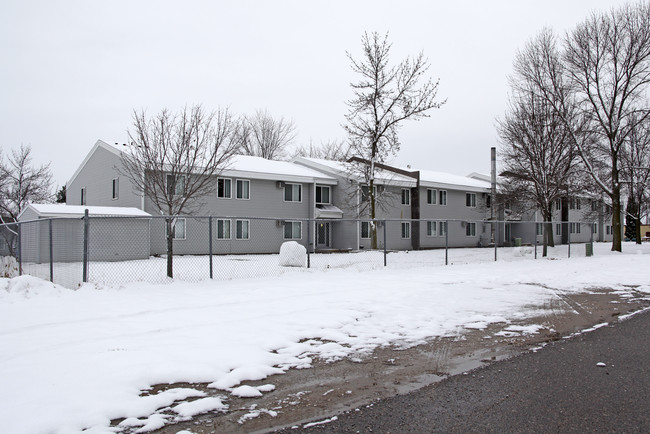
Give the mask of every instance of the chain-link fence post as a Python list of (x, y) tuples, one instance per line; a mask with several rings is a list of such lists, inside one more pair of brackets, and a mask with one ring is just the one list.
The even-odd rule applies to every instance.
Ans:
[(448, 221), (447, 219), (445, 222), (445, 265), (448, 265)]
[[(310, 220), (306, 220), (307, 228), (307, 238), (306, 242), (307, 258), (307, 268), (309, 269), (311, 265), (310, 248), (311, 242), (310, 244), (311, 238), (311, 224)], [(317, 222), (318, 221), (314, 220), (315, 225), (317, 228)]]
[(19, 271), (19, 275), (23, 275), (22, 260), (22, 226), (19, 222), (17, 225), (17, 249), (16, 254), (18, 261)]
[(213, 245), (212, 224), (212, 216), (209, 216), (208, 219), (209, 227), (208, 225), (209, 245), (209, 275), (210, 279), (213, 279)]
[(495, 234), (494, 253), (494, 259), (495, 263), (497, 260), (498, 240), (499, 239), (498, 236), (499, 235), (498, 230), (499, 225), (498, 224), (499, 222), (497, 221), (499, 220), (495, 221)]
[(567, 235), (568, 253), (568, 258), (572, 257), (571, 256), (571, 225), (572, 224), (568, 223), (568, 228)]
[(386, 243), (387, 237), (386, 232), (387, 234), (387, 222), (385, 219), (383, 222), (383, 235), (384, 255), (384, 266), (387, 266), (387, 247)]
[(82, 280), (84, 283), (88, 281), (88, 244), (89, 222), (89, 214), (87, 208), (84, 213), (83, 222), (83, 253), (82, 276)]
[(49, 233), (49, 259), (50, 277), (50, 281), (53, 282), (53, 270), (54, 266), (53, 255), (53, 226), (52, 219), (48, 219)]

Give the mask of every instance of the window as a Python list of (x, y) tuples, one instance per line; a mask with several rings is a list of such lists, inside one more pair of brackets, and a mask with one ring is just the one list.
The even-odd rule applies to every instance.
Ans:
[(217, 239), (230, 239), (231, 237), (231, 221), (226, 219), (217, 219)]
[(361, 232), (360, 237), (363, 239), (370, 239), (370, 228), (371, 222), (363, 221), (365, 222), (361, 222)]
[(597, 233), (597, 229), (598, 227), (597, 223), (594, 223), (592, 226), (592, 231), (595, 235)]
[(591, 200), (591, 210), (594, 211), (599, 211), (599, 204), (597, 200)]
[(174, 175), (168, 174), (166, 177), (167, 187), (167, 191), (168, 195), (183, 196), (185, 189), (185, 176), (182, 175), (174, 177)]
[(575, 209), (575, 200), (574, 198), (570, 198), (569, 203), (569, 209)]
[(555, 206), (556, 210), (561, 210), (562, 206), (562, 202), (559, 198), (555, 200)]
[(435, 221), (427, 221), (427, 236), (432, 237), (436, 236), (437, 234), (437, 222)]
[(328, 186), (316, 186), (316, 203), (319, 204), (330, 204), (330, 187)]
[(284, 222), (284, 239), (301, 239), (301, 222)]
[(466, 206), (469, 207), (476, 207), (476, 194), (474, 193), (466, 193)]
[(249, 238), (249, 221), (247, 220), (236, 220), (236, 239), (241, 240), (248, 240)]
[(543, 223), (536, 223), (536, 235), (539, 236), (543, 235)]
[(448, 222), (446, 221), (442, 221), (440, 222), (439, 223), (439, 236), (443, 236), (443, 237), (447, 235), (447, 230)]
[(570, 232), (570, 233), (574, 234), (575, 233), (579, 234), (580, 232), (580, 228), (581, 224), (579, 223), (573, 223), (573, 222), (569, 224)]
[(186, 239), (186, 220), (183, 218), (176, 218), (172, 220), (172, 228), (173, 234), (172, 238), (175, 240), (182, 240)]
[(466, 236), (476, 236), (476, 223), (472, 223), (468, 222), (466, 225)]
[(606, 225), (606, 235), (611, 235), (613, 234), (612, 227), (611, 225)]
[(562, 233), (562, 229), (561, 224), (556, 224), (556, 235), (561, 235)]
[(435, 204), (438, 202), (436, 201), (437, 195), (437, 190), (433, 189), (427, 189), (427, 204)]
[(410, 190), (408, 189), (401, 189), (401, 204), (404, 205), (410, 205)]
[(401, 225), (401, 238), (404, 239), (410, 238), (410, 222), (402, 222)]
[(119, 195), (119, 178), (114, 178), (112, 181), (112, 199), (118, 199)]
[(489, 194), (485, 196), (486, 200), (485, 199), (486, 207), (489, 208), (491, 207), (491, 194)]
[(248, 180), (236, 180), (236, 199), (242, 199), (246, 200), (250, 199), (250, 181)]
[(576, 198), (575, 201), (576, 209), (579, 210), (581, 209), (581, 202), (579, 198)]
[(289, 202), (301, 202), (301, 190), (302, 184), (296, 184), (286, 183), (284, 189), (284, 201)]
[(446, 206), (447, 204), (447, 191), (443, 190), (440, 190), (439, 193), (439, 205), (443, 205)]
[(230, 199), (231, 197), (232, 180), (228, 178), (217, 178), (217, 198), (225, 198)]
[(80, 202), (81, 205), (86, 205), (87, 198), (86, 193), (86, 187), (82, 187), (81, 189)]

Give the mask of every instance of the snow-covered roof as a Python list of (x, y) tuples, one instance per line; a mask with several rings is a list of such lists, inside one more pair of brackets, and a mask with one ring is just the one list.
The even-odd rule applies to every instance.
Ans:
[[(342, 162), (338, 161), (328, 160), (306, 157), (297, 157), (292, 160), (296, 164), (307, 166), (337, 176), (349, 178), (356, 178), (357, 181), (362, 182), (361, 177), (357, 175), (350, 169), (353, 163)], [(414, 187), (416, 183), (414, 178), (384, 169), (377, 169), (375, 172), (375, 183), (379, 185), (393, 185), (405, 187)]]
[(488, 182), (478, 179), (436, 171), (424, 170), (420, 170), (420, 185), (427, 187), (462, 187), (472, 189), (490, 189), (491, 185), (489, 181)]
[(28, 205), (21, 213), (18, 218), (27, 210), (30, 209), (37, 213), (41, 217), (80, 217), (84, 215), (86, 208), (91, 216), (109, 216), (132, 217), (150, 217), (151, 215), (139, 209), (131, 207), (90, 206), (58, 204), (39, 204), (33, 203)]
[(257, 179), (267, 179), (285, 181), (317, 182), (319, 183), (335, 185), (337, 182), (335, 178), (314, 169), (285, 161), (270, 160), (259, 157), (240, 155), (236, 155), (231, 160), (227, 166), (222, 172), (221, 176), (239, 176)]

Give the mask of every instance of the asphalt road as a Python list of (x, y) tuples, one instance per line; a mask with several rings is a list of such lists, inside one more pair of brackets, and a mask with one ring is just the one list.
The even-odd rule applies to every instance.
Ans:
[(620, 322), (568, 339), (559, 340), (535, 352), (531, 352), (503, 361), (494, 363), (464, 375), (459, 375), (409, 394), (387, 399), (339, 416), (336, 420), (299, 431), (348, 433), (359, 432), (403, 433), (444, 432), (626, 432), (650, 432), (650, 310)]

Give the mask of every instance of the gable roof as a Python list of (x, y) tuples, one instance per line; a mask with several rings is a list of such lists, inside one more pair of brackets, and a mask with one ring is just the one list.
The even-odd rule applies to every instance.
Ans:
[[(358, 182), (365, 182), (359, 175), (352, 172), (352, 163), (320, 159), (308, 157), (295, 157), (292, 162), (301, 165), (333, 175), (355, 180)], [(397, 172), (381, 168), (377, 168), (375, 174), (375, 183), (378, 185), (391, 185), (405, 187), (416, 187), (416, 178)], [(382, 165), (384, 168), (389, 166)]]

